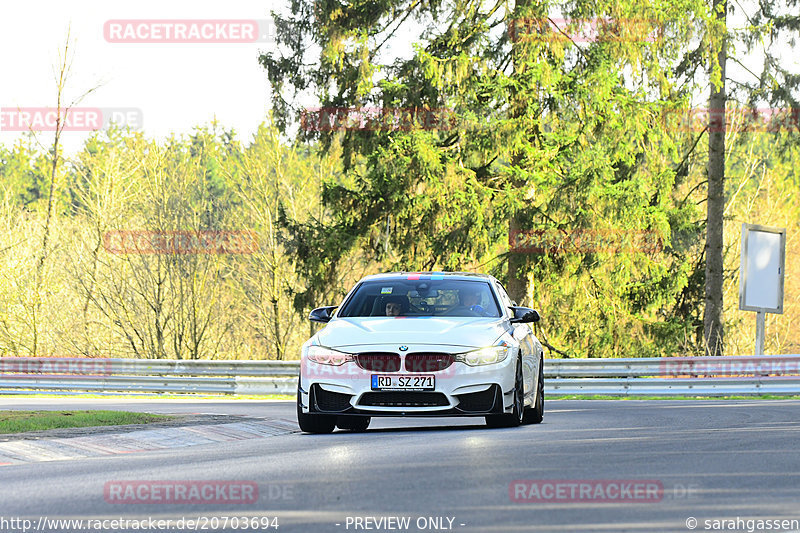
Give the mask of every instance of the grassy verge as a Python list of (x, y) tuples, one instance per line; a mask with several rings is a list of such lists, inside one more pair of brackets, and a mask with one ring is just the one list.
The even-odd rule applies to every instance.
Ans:
[(6, 434), (45, 430), (59, 428), (68, 428), (151, 423), (170, 420), (175, 417), (167, 415), (159, 415), (143, 413), (98, 410), (100, 411), (0, 411), (0, 434)]
[(197, 400), (218, 400), (222, 401), (239, 400), (293, 400), (297, 397), (293, 394), (246, 395), (217, 395), (195, 394), (155, 394), (144, 393), (138, 394), (134, 393), (118, 394), (63, 394), (31, 393), (29, 394), (0, 394), (0, 399), (11, 400), (33, 398), (89, 399), (118, 400), (145, 399), (184, 400), (194, 401)]

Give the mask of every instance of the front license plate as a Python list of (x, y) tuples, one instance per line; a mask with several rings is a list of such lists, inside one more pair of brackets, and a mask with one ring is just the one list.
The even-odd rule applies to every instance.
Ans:
[(378, 375), (372, 374), (372, 390), (435, 390), (435, 375)]

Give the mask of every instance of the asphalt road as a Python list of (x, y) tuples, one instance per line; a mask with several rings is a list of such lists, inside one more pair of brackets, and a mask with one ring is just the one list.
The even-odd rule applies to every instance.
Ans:
[[(800, 531), (800, 401), (559, 401), (548, 401), (544, 424), (511, 429), (486, 429), (481, 419), (374, 419), (370, 430), (362, 434), (305, 435), (297, 433), (233, 442), (95, 458), (0, 466), (0, 532), (23, 531), (21, 523), (8, 520), (27, 518), (33, 531), (41, 518), (158, 520), (207, 517), (193, 527), (172, 530), (220, 530), (225, 517), (259, 517), (258, 527), (245, 529), (229, 518), (227, 531), (329, 532), (356, 531), (438, 531), (487, 532), (502, 531), (613, 532), (691, 531), (686, 520), (697, 531)], [(103, 493), (109, 482), (144, 481), (179, 482), (203, 480), (251, 482), (259, 488), (257, 502), (199, 504), (109, 503)], [(211, 413), (294, 419), (293, 402), (96, 400), (45, 399), (27, 400), (0, 398), (0, 409), (120, 408), (163, 413)], [(126, 528), (108, 522), (93, 531), (122, 531)], [(72, 531), (76, 528), (51, 526), (47, 531)]]

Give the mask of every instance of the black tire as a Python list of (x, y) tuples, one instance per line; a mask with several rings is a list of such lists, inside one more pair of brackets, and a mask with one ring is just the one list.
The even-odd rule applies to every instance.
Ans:
[(339, 416), (337, 419), (336, 426), (341, 429), (356, 432), (364, 432), (368, 427), (372, 417), (360, 416)]
[(485, 418), (487, 426), (491, 428), (500, 428), (517, 427), (523, 423), (524, 411), (524, 383), (521, 360), (519, 358), (516, 365), (515, 378), (514, 397), (513, 412), (509, 414), (487, 415)]
[(536, 399), (533, 407), (526, 409), (523, 419), (523, 424), (537, 424), (542, 422), (544, 413), (544, 389), (543, 366), (543, 359), (540, 360), (538, 378)]
[(306, 414), (302, 412), (301, 401), (301, 394), (298, 386), (297, 401), (297, 420), (301, 431), (308, 433), (331, 433), (335, 429), (337, 417), (333, 415)]

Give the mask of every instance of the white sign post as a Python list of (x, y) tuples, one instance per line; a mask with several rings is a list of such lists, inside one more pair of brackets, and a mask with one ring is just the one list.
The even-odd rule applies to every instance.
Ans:
[(765, 331), (765, 312), (783, 314), (785, 249), (786, 229), (769, 227), (743, 223), (742, 228), (739, 299), (739, 309), (757, 312), (755, 355), (763, 355)]

